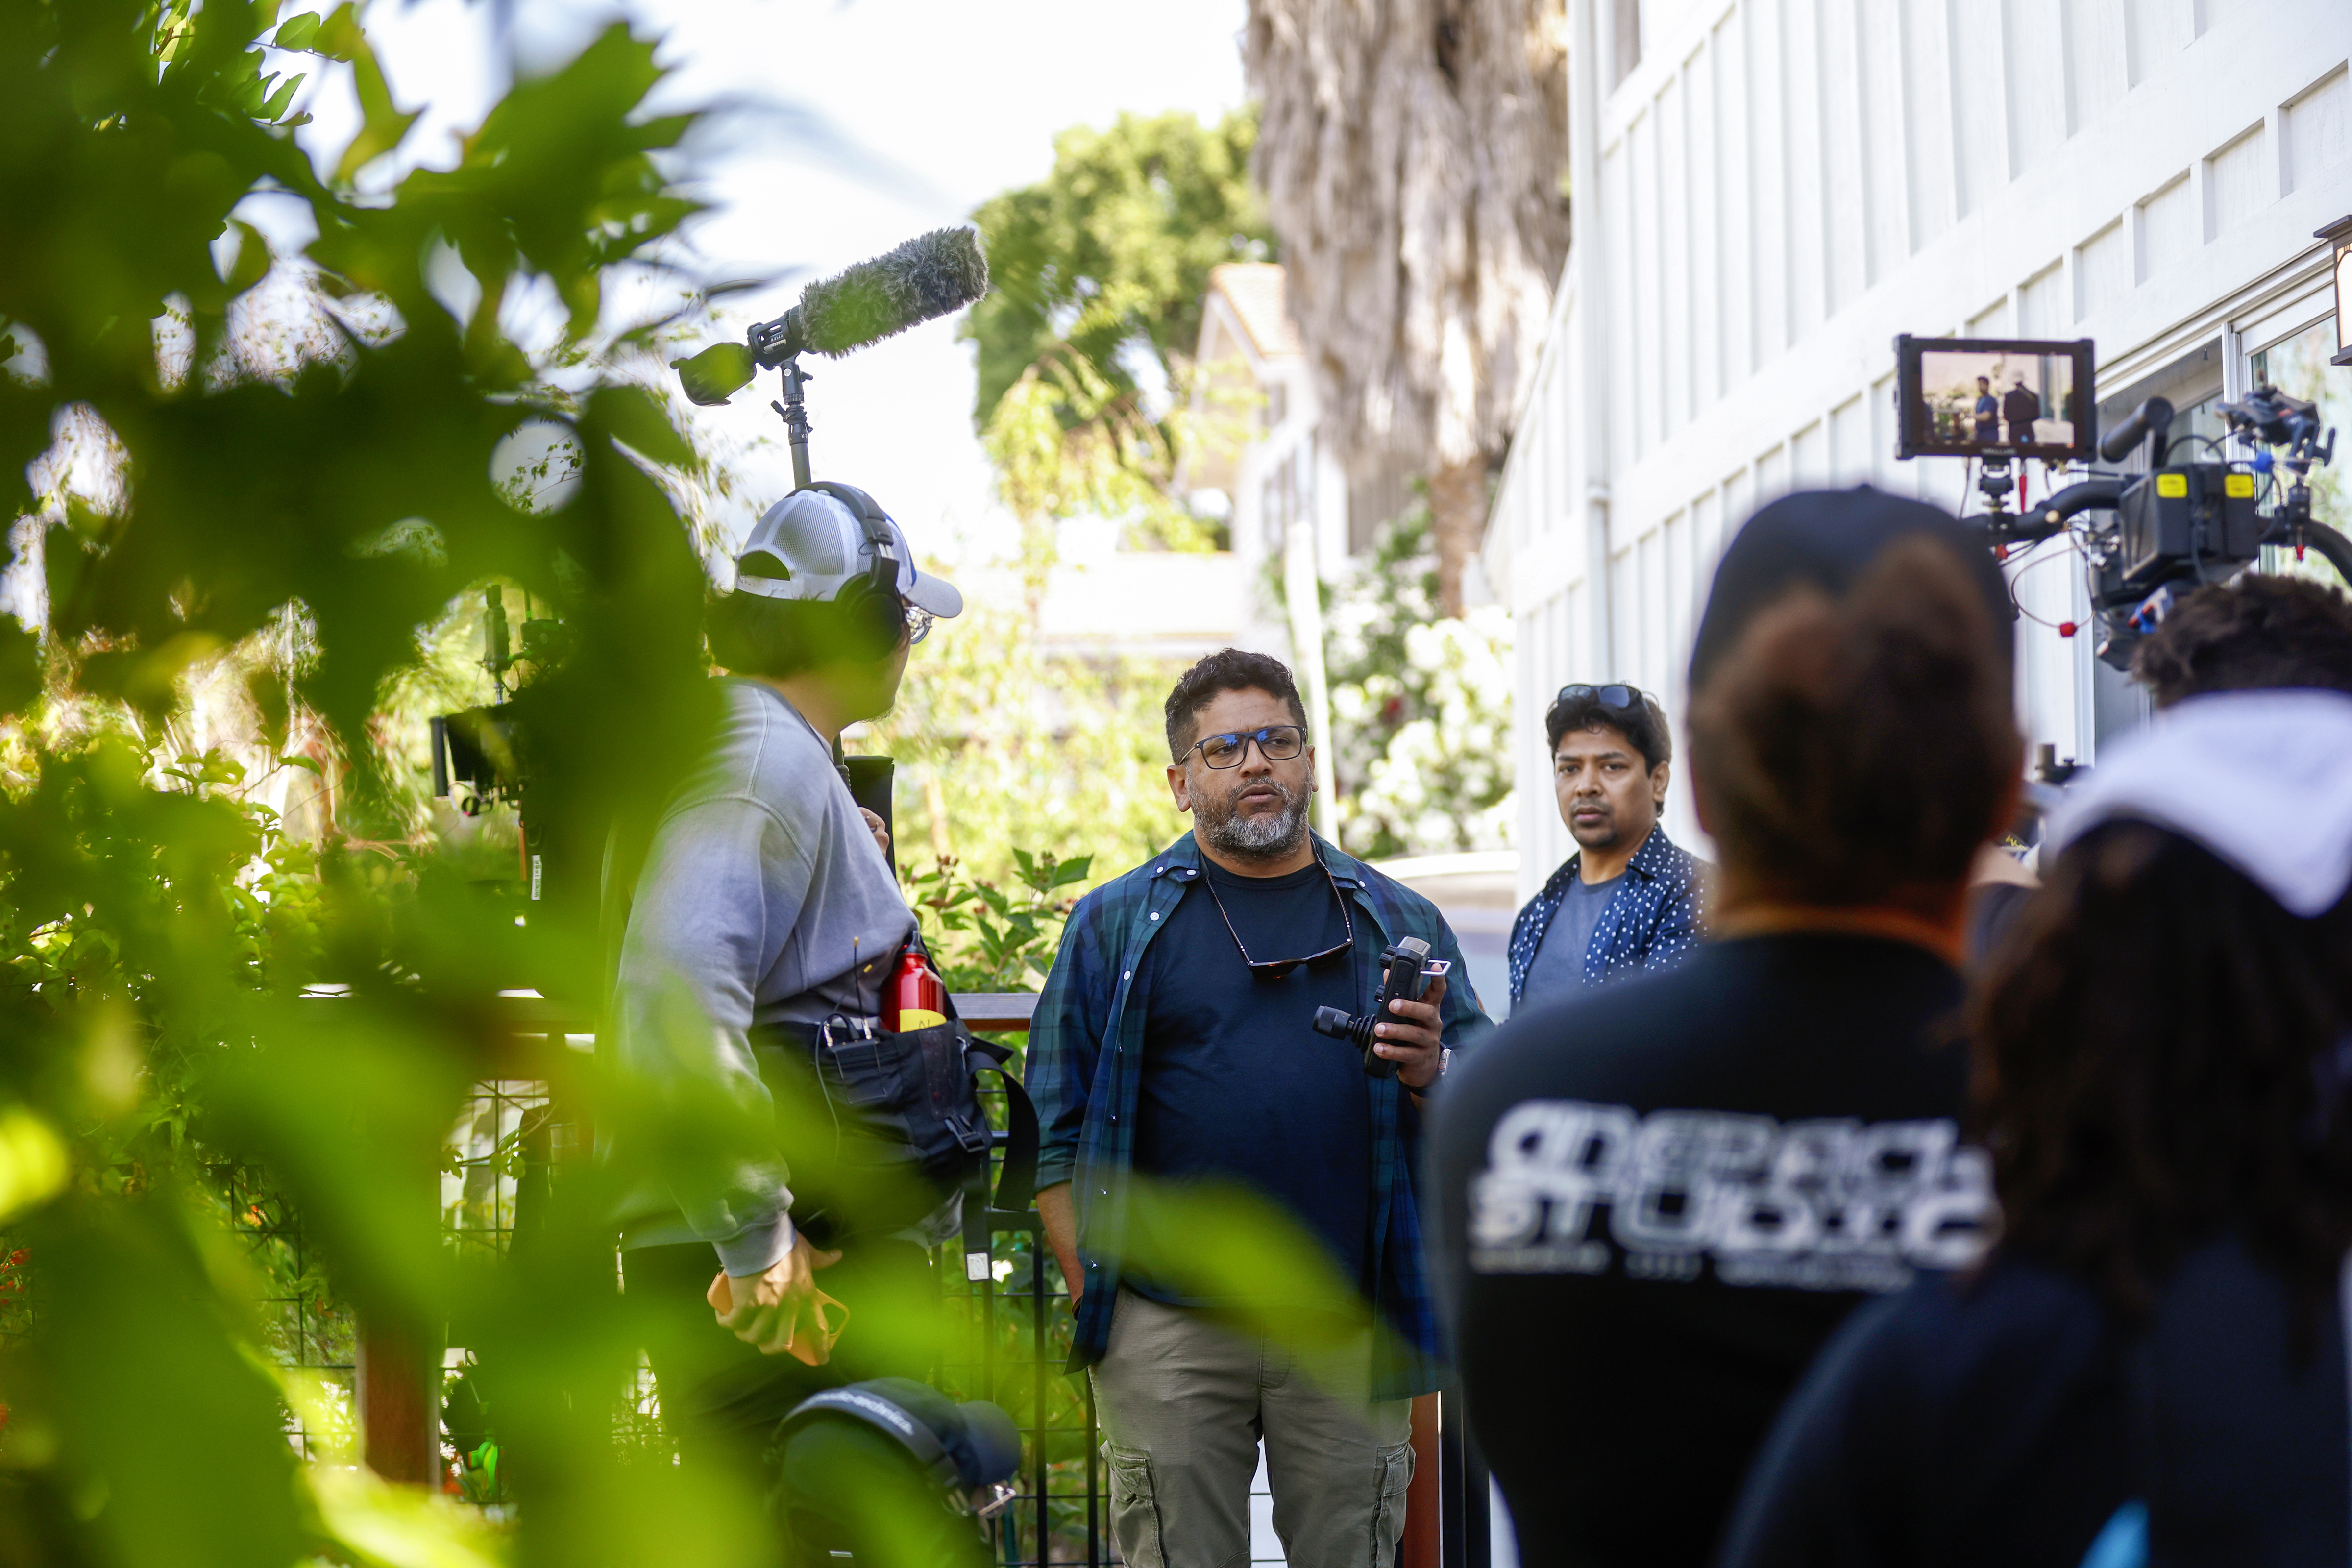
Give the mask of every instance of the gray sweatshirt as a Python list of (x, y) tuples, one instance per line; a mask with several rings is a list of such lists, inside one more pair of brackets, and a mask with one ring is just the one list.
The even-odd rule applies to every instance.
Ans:
[[(776, 689), (754, 679), (724, 679), (725, 717), (710, 755), (668, 800), (637, 879), (619, 962), (615, 1012), (620, 1064), (627, 1072), (658, 1081), (690, 1075), (719, 1084), (738, 1101), (765, 1113), (773, 1105), (746, 1038), (751, 1025), (876, 1016), (882, 983), (915, 921), (890, 869), (817, 732)], [(729, 1275), (758, 1274), (788, 1253), (793, 1236), (784, 1170), (769, 1166), (740, 1169), (723, 1195), (637, 1194), (624, 1220), (625, 1247), (700, 1239), (713, 1243)]]

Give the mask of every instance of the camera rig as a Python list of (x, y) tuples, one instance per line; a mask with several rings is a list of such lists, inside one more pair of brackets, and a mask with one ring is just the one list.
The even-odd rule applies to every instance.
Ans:
[[(2161, 623), (2179, 595), (2207, 583), (2224, 581), (2258, 562), (2263, 546), (2317, 552), (2352, 580), (2352, 540), (2313, 515), (2309, 472), (2332, 461), (2336, 432), (2322, 434), (2315, 406), (2263, 384), (2240, 402), (2219, 405), (2230, 427), (2227, 438), (2171, 436), (2175, 411), (2165, 398), (2149, 398), (2099, 444), (2101, 457), (2121, 463), (2144, 446), (2149, 471), (2135, 476), (2089, 479), (2069, 485), (2027, 513), (2011, 512), (1989, 491), (1985, 522), (1989, 540), (2002, 552), (2078, 531), (2088, 566), (2089, 597), (2099, 630), (2096, 655), (2116, 668), (2128, 668), (2133, 645)], [(2174, 464), (2174, 447), (2193, 441), (2205, 447), (2202, 460)], [(2074, 520), (2086, 512), (2111, 512), (2106, 522), (2081, 528)], [(2229, 441), (2252, 449), (2231, 455)]]
[(465, 816), (478, 816), (490, 804), (512, 805), (519, 813), (518, 852), (520, 875), (532, 901), (542, 898), (545, 849), (543, 828), (529, 807), (530, 770), (527, 764), (527, 726), (521, 693), (509, 693), (509, 679), (518, 664), (529, 663), (535, 672), (550, 668), (560, 656), (563, 625), (553, 617), (533, 616), (527, 593), (518, 651), (501, 586), (494, 582), (485, 589), (484, 652), (479, 663), (491, 678), (494, 702), (430, 719), (433, 795), (449, 799)]
[[(2352, 581), (2352, 540), (2314, 516), (2309, 473), (2332, 462), (2336, 432), (2324, 428), (2316, 407), (2266, 383), (2217, 410), (2229, 426), (2224, 437), (2173, 436), (2176, 410), (2166, 398), (2150, 397), (2095, 445), (2097, 457), (2116, 465), (2144, 453), (2146, 472), (2081, 479), (2028, 510), (2011, 510), (2012, 460), (2022, 457), (2085, 458), (2092, 452), (2090, 342), (1934, 341), (1897, 338), (1899, 456), (1964, 455), (1976, 461), (1986, 541), (2001, 559), (2064, 534), (2084, 557), (2098, 658), (2116, 669), (2128, 668), (2134, 646), (2164, 619), (2179, 596), (2204, 584), (2224, 581), (2259, 562), (2263, 547), (2317, 552)], [(1994, 351), (2067, 366), (2064, 421), (2024, 422), (2025, 440), (2000, 440), (2002, 412), (1988, 388), (1972, 407), (1939, 408), (1922, 367), (1942, 354), (1956, 363)], [(2189, 462), (2174, 463), (2175, 449), (2191, 442), (2200, 448)], [(2044, 425), (2055, 425), (2063, 437), (2036, 439)], [(2071, 638), (2081, 627), (2062, 621), (2059, 634)]]
[(1381, 954), (1382, 982), (1380, 998), (1368, 1015), (1351, 1016), (1336, 1007), (1319, 1006), (1310, 1023), (1316, 1033), (1348, 1043), (1361, 1052), (1362, 1071), (1370, 1078), (1394, 1078), (1398, 1064), (1377, 1054), (1374, 1030), (1379, 1023), (1395, 1019), (1390, 1005), (1397, 1000), (1419, 1001), (1425, 993), (1428, 981), (1447, 973), (1451, 963), (1429, 958), (1430, 944), (1420, 937), (1405, 936)]

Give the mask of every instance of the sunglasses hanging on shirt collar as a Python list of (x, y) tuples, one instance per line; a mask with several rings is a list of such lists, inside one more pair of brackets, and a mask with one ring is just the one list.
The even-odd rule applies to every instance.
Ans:
[(1346, 952), (1352, 947), (1352, 921), (1346, 898), (1340, 893), (1335, 879), (1318, 855), (1315, 858), (1318, 868), (1323, 869), (1343, 916), (1343, 939), (1339, 944), (1303, 957), (1271, 961), (1253, 960), (1216, 891), (1213, 879), (1204, 872), (1202, 879), (1253, 976), (1280, 980), (1300, 966), (1310, 965)]

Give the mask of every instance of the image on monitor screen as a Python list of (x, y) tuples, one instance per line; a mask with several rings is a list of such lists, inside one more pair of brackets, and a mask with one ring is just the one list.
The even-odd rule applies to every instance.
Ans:
[(2077, 355), (2062, 344), (2012, 346), (1954, 342), (1919, 345), (1916, 401), (1911, 401), (1908, 447), (1914, 453), (1963, 455), (1978, 451), (2041, 456), (2082, 452), (2088, 445)]

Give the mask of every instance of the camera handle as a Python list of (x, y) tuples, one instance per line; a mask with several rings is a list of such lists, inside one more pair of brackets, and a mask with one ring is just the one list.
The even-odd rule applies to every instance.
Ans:
[(1334, 1006), (1318, 1007), (1310, 1024), (1317, 1033), (1349, 1043), (1361, 1051), (1363, 1072), (1371, 1078), (1394, 1078), (1397, 1064), (1377, 1054), (1374, 1030), (1379, 1022), (1393, 1020), (1390, 1004), (1397, 1000), (1418, 1001), (1426, 993), (1426, 981), (1449, 973), (1449, 961), (1431, 961), (1429, 943), (1422, 938), (1407, 936), (1381, 953), (1382, 984), (1381, 994), (1370, 1014), (1353, 1016)]

